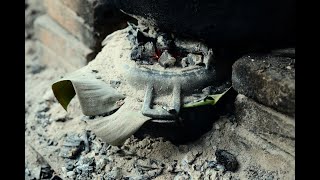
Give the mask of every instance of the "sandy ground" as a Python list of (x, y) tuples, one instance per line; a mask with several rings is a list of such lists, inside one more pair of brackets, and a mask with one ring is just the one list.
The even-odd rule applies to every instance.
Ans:
[[(76, 98), (71, 102), (67, 113), (59, 104), (52, 93), (51, 84), (65, 74), (62, 70), (46, 67), (41, 64), (37, 53), (38, 51), (32, 32), (32, 26), (26, 26), (25, 57), (25, 112), (25, 146), (26, 150), (25, 159), (25, 179), (153, 179), (173, 179), (177, 180), (192, 179), (293, 179), (294, 173), (290, 168), (294, 166), (292, 160), (288, 160), (265, 151), (248, 140), (236, 135), (240, 132), (244, 133), (246, 131), (238, 128), (233, 116), (222, 116), (213, 124), (213, 128), (195, 141), (180, 145), (175, 145), (171, 142), (161, 137), (151, 137), (147, 135), (142, 138), (131, 136), (123, 146), (111, 146), (103, 142), (91, 132), (86, 130), (87, 122), (91, 118), (82, 114), (79, 103)], [(235, 157), (239, 167), (235, 172), (224, 171), (225, 167), (217, 162), (216, 151), (224, 149)], [(39, 13), (28, 13), (29, 24)], [(96, 61), (91, 63), (99, 65), (102, 61)], [(26, 16), (29, 9), (36, 6), (29, 6), (26, 10)], [(109, 53), (104, 48), (101, 53)]]

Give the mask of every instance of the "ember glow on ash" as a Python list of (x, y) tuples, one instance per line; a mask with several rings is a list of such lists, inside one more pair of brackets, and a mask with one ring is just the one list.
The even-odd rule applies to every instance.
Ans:
[(147, 32), (139, 30), (139, 27), (129, 24), (130, 30), (128, 38), (133, 44), (133, 48), (131, 54), (131, 59), (137, 62), (137, 64), (148, 65), (152, 65), (156, 63), (160, 65), (165, 68), (176, 67), (183, 68), (193, 66), (204, 66), (209, 67), (210, 63), (208, 59), (212, 59), (213, 54), (208, 51), (213, 51), (207, 47), (207, 46), (200, 42), (181, 40), (170, 35), (162, 32), (157, 32), (156, 37), (149, 35)]

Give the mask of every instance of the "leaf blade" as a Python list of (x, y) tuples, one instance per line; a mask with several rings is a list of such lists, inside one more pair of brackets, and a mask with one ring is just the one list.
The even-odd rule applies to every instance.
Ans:
[[(228, 92), (231, 88), (230, 86), (227, 90), (220, 94), (209, 95), (205, 98), (197, 102), (193, 102), (189, 103), (183, 105), (183, 108), (189, 108), (202, 106), (206, 105), (210, 105), (214, 106), (226, 92)], [(208, 98), (209, 97), (211, 98)]]
[(59, 80), (52, 85), (52, 89), (55, 96), (58, 101), (67, 112), (68, 105), (75, 95), (78, 97), (83, 114), (90, 116), (99, 115), (111, 112), (119, 108), (122, 105), (116, 102), (125, 99), (125, 96), (118, 92), (112, 87), (101, 80), (96, 79), (93, 75), (87, 72), (80, 69), (68, 75), (64, 78)]

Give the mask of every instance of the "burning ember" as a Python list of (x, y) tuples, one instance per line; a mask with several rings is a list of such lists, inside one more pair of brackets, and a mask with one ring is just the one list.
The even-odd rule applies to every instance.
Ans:
[(158, 64), (163, 67), (166, 68), (178, 67), (183, 68), (194, 66), (200, 66), (204, 67), (209, 68), (212, 62), (213, 58), (213, 54), (212, 49), (209, 49), (206, 45), (201, 42), (182, 40), (174, 37), (174, 35), (161, 32), (156, 32), (152, 34), (148, 28), (141, 30), (142, 28), (136, 26), (132, 24), (129, 24), (129, 29), (130, 27), (128, 38), (133, 45), (131, 56), (132, 60), (136, 61), (137, 64), (144, 65), (151, 65)]

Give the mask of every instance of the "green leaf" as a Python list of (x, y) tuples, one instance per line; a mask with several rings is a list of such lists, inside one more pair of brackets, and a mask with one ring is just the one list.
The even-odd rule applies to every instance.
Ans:
[(83, 114), (89, 116), (105, 114), (117, 109), (122, 105), (116, 102), (125, 98), (125, 96), (119, 93), (109, 85), (102, 81), (95, 78), (92, 74), (80, 69), (68, 75), (64, 78), (56, 82), (52, 85), (52, 89), (55, 96), (58, 101), (66, 111), (68, 106), (68, 105), (75, 95), (77, 94), (81, 107)]
[(227, 90), (220, 94), (210, 95), (209, 95), (206, 97), (198, 101), (189, 103), (184, 105), (183, 104), (183, 108), (189, 108), (201, 106), (208, 105), (215, 105), (219, 100), (231, 87), (227, 89)]
[(52, 89), (54, 93), (54, 94), (58, 101), (67, 112), (67, 107), (70, 102), (76, 94), (75, 90), (74, 89), (71, 81), (67, 80), (61, 80), (61, 81), (52, 85)]

